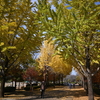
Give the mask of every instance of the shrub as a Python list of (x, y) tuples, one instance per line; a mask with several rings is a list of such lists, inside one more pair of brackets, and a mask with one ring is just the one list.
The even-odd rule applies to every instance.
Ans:
[(98, 94), (99, 96), (100, 94), (100, 85), (98, 84), (93, 84), (93, 89), (94, 93)]
[(5, 87), (4, 90), (4, 92), (13, 92), (17, 89), (14, 87)]
[[(30, 90), (30, 86), (26, 86), (24, 89), (24, 90), (29, 91)], [(33, 90), (34, 89), (40, 88), (40, 86), (33, 86)]]
[(29, 91), (30, 90), (30, 86), (26, 86), (24, 89), (24, 90)]

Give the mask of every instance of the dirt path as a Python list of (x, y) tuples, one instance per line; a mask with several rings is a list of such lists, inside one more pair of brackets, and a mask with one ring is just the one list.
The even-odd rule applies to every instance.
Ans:
[[(1, 98), (0, 100), (88, 100), (88, 96), (86, 96), (86, 92), (84, 91), (82, 87), (78, 86), (77, 86), (73, 89), (69, 89), (69, 87), (65, 86), (58, 86), (55, 88), (50, 88), (46, 89), (46, 90), (45, 94), (44, 99), (41, 99), (40, 97), (40, 93), (39, 89), (34, 90), (33, 92), (28, 91), (24, 91), (20, 90), (22, 91), (17, 91), (14, 93), (9, 94), (5, 94), (5, 98)], [(100, 100), (100, 96), (97, 96), (96, 94), (95, 99), (96, 100)]]

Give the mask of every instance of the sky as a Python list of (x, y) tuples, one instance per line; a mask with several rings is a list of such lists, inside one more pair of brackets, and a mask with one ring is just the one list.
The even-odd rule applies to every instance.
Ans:
[(38, 0), (31, 0), (32, 2), (36, 2)]
[(71, 75), (76, 75), (78, 73), (73, 69), (71, 73)]

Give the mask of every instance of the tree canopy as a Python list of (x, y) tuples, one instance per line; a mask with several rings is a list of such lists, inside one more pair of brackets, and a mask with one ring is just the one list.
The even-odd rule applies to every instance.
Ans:
[(0, 29), (1, 34), (0, 35), (0, 44), (1, 66), (0, 68), (5, 71), (6, 71), (11, 68), (12, 65), (15, 65), (19, 63), (28, 59), (32, 58), (32, 53), (37, 52), (38, 49), (39, 51), (39, 47), (41, 44), (42, 38), (38, 31), (39, 31), (39, 24), (37, 24), (36, 14), (31, 10), (33, 6), (30, 0), (26, 0), (26, 2), (23, 1), (25, 0), (19, 1), (15, 0), (15, 1), (10, 0), (8, 1), (4, 1), (2, 0), (0, 5), (2, 9), (0, 9), (1, 14), (0, 15), (1, 16), (0, 23), (1, 24)]
[(42, 46), (40, 51), (40, 55), (37, 61), (38, 61), (39, 65), (39, 68), (42, 70), (46, 69), (45, 68), (45, 66), (47, 66), (51, 67), (52, 71), (54, 71), (56, 73), (60, 73), (66, 75), (70, 73), (72, 69), (72, 66), (66, 63), (66, 61), (64, 61), (64, 60), (61, 56), (56, 53), (57, 52), (55, 48), (56, 48), (56, 45), (54, 45), (54, 40), (53, 42), (52, 38), (47, 39), (49, 40), (45, 40), (43, 46)]
[[(92, 88), (91, 81), (91, 75), (93, 75), (93, 73), (91, 71), (92, 67), (91, 66), (95, 63), (100, 64), (100, 59), (99, 61), (100, 55), (100, 32), (100, 12), (99, 14), (100, 6), (95, 3), (99, 1), (97, 0), (85, 0), (87, 1), (79, 0), (67, 0), (57, 1), (55, 0), (50, 3), (44, 3), (48, 0), (39, 0), (38, 8), (39, 12), (42, 16), (41, 18), (41, 22), (43, 25), (44, 30), (48, 37), (52, 36), (53, 38), (54, 36), (55, 41), (58, 45), (58, 49), (63, 58), (69, 61), (70, 57), (75, 63), (76, 64), (69, 62), (74, 65), (73, 66), (78, 68), (78, 69), (82, 74), (88, 78), (88, 84), (89, 90), (88, 88), (89, 94), (89, 100), (93, 100)], [(52, 4), (54, 7), (54, 9), (52, 9)], [(41, 7), (42, 11), (41, 13), (40, 9)], [(75, 65), (77, 64), (78, 66)], [(41, 6), (40, 4), (41, 2)], [(45, 6), (45, 10), (44, 8)]]
[[(32, 4), (31, 0), (1, 0), (0, 3), (0, 71), (0, 75), (2, 79), (0, 80), (4, 80), (7, 79), (6, 76), (13, 68), (17, 66), (23, 62), (27, 62), (27, 59), (32, 59), (33, 54), (37, 52), (39, 49), (39, 47), (42, 43), (42, 35), (40, 35), (39, 31), (40, 29), (37, 17), (38, 16), (35, 11), (36, 10), (32, 10), (35, 8), (34, 4)], [(0, 83), (4, 82), (6, 81), (3, 81)]]

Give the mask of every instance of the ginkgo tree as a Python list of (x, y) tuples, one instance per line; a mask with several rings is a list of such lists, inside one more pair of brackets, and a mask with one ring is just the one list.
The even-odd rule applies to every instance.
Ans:
[(33, 5), (31, 1), (32, 0), (25, 0), (27, 1), (21, 0), (1, 0), (0, 3), (0, 79), (1, 83), (0, 87), (1, 91), (0, 93), (0, 97), (3, 97), (4, 95), (4, 88), (5, 82), (7, 78), (6, 76), (9, 71), (14, 67), (15, 67), (21, 63), (21, 62), (25, 62), (27, 59), (31, 59), (32, 58), (32, 54), (38, 51), (42, 41), (42, 38), (39, 32), (40, 28), (39, 29), (39, 24), (37, 19), (37, 15), (33, 9), (33, 8), (35, 9), (34, 3)]
[(45, 78), (46, 75), (44, 74), (48, 74), (47, 71), (51, 73), (56, 73), (66, 75), (70, 74), (70, 73), (72, 70), (72, 66), (66, 63), (68, 62), (64, 61), (64, 59), (59, 55), (57, 55), (56, 51), (57, 52), (55, 48), (56, 48), (56, 45), (54, 45), (54, 40), (53, 42), (52, 38), (48, 38), (50, 39), (44, 41), (43, 45), (40, 50), (41, 50), (40, 53), (40, 55), (37, 61), (38, 61), (39, 65), (40, 66), (38, 66), (40, 70), (41, 70), (43, 75), (44, 75), (44, 81), (46, 77)]
[[(51, 36), (55, 38), (57, 45), (58, 43), (58, 49), (62, 55), (65, 60), (72, 58), (73, 62), (75, 62), (75, 65), (72, 62), (73, 66), (74, 66), (78, 65), (77, 67), (80, 72), (87, 78), (88, 84), (88, 90), (89, 100), (94, 100), (92, 84), (92, 75), (94, 75), (95, 74), (91, 72), (92, 68), (91, 66), (95, 63), (100, 64), (100, 41), (100, 17), (100, 12), (99, 14), (100, 6), (95, 3), (99, 1), (97, 0), (85, 0), (87, 1), (79, 0), (63, 0), (59, 2), (59, 0), (51, 0), (51, 2), (50, 3), (45, 0), (38, 0), (38, 7), (39, 13), (43, 16), (39, 19), (41, 19), (41, 22), (43, 25), (44, 30), (47, 36)], [(54, 8), (54, 9), (51, 8), (53, 4)], [(100, 68), (98, 66), (96, 71)], [(42, 13), (40, 9), (40, 7), (42, 9)]]
[(47, 39), (49, 40), (45, 40), (43, 44), (40, 48), (40, 55), (38, 59), (37, 60), (38, 64), (39, 63), (38, 69), (39, 67), (39, 71), (40, 69), (42, 73), (40, 74), (43, 74), (45, 82), (46, 80), (47, 66), (48, 68), (50, 61), (51, 63), (51, 59), (54, 53), (54, 48), (55, 48), (53, 44), (53, 41), (50, 42), (50, 41), (52, 38)]
[(72, 67), (74, 67), (68, 64), (66, 63), (68, 62), (64, 61), (64, 60), (60, 55), (56, 55), (54, 56), (53, 56), (51, 60), (50, 65), (54, 70), (55, 72), (60, 73), (64, 75), (66, 75), (70, 74), (71, 70), (72, 72)]
[[(68, 64), (68, 62), (62, 58), (62, 56), (58, 54), (56, 54), (56, 55), (52, 57), (50, 64), (49, 64), (55, 73), (59, 75), (59, 85), (61, 80), (62, 80), (62, 85), (63, 83), (63, 77), (66, 77), (64, 76), (69, 75), (72, 70), (73, 66), (70, 64)], [(55, 75), (54, 73), (54, 77), (55, 79)], [(54, 79), (54, 81), (55, 81), (55, 80)]]

